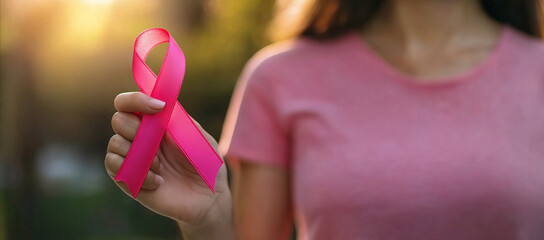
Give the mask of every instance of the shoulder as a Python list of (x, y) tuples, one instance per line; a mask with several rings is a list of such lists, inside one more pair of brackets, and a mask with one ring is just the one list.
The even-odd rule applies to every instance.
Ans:
[(512, 27), (510, 27), (507, 29), (509, 36), (507, 43), (512, 51), (524, 59), (534, 61), (538, 61), (542, 64), (544, 64), (544, 40), (533, 36), (531, 36)]
[(343, 54), (345, 51), (342, 50), (346, 45), (349, 36), (347, 34), (338, 38), (327, 40), (319, 40), (303, 37), (274, 43), (265, 47), (256, 53), (247, 63), (246, 69), (256, 74), (274, 75), (275, 76), (295, 73), (311, 65), (325, 64), (327, 62), (322, 60), (330, 59)]
[(544, 42), (543, 40), (525, 33), (512, 27), (508, 27), (505, 33), (506, 35), (503, 44), (502, 42), (504, 51), (501, 59), (504, 67), (504, 71), (508, 71), (516, 76), (523, 76), (526, 78), (536, 79), (540, 81), (544, 80)]

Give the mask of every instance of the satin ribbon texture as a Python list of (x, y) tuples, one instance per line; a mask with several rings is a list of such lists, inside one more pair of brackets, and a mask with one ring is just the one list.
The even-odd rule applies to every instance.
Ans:
[[(143, 114), (142, 120), (132, 145), (119, 171), (114, 179), (126, 183), (133, 197), (136, 198), (156, 154), (165, 131), (169, 133), (189, 161), (213, 193), (217, 174), (223, 162), (219, 156), (177, 100), (184, 76), (186, 64), (184, 54), (170, 34), (165, 29), (153, 28), (144, 31), (135, 40), (132, 69), (134, 78), (141, 92), (166, 103), (162, 111), (154, 115)], [(162, 43), (168, 43), (167, 51), (158, 76), (145, 64), (145, 58), (153, 48)]]

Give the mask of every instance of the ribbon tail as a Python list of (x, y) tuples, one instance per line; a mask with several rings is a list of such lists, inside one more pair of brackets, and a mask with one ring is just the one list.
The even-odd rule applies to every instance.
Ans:
[(138, 183), (135, 180), (137, 179), (126, 176), (119, 176), (119, 175), (114, 178), (117, 181), (124, 182), (128, 189), (129, 189), (130, 193), (133, 198), (136, 198), (139, 192), (140, 187), (138, 187)]
[(178, 146), (213, 193), (215, 193), (215, 183), (218, 172), (223, 163), (220, 157), (190, 117), (179, 103), (176, 103), (173, 112), (171, 116), (171, 120), (167, 128), (168, 131)]

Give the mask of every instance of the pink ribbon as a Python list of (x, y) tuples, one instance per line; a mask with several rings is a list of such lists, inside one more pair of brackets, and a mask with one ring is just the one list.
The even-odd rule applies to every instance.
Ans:
[[(178, 94), (183, 81), (185, 70), (185, 56), (173, 38), (165, 29), (153, 28), (144, 31), (135, 40), (132, 71), (137, 85), (142, 92), (166, 103), (162, 111), (152, 115), (144, 114), (135, 138), (125, 160), (114, 180), (125, 182), (135, 199), (149, 170), (165, 131), (167, 131), (213, 193), (217, 174), (223, 162), (219, 156), (177, 100)], [(150, 51), (160, 43), (169, 43), (167, 51), (158, 78), (154, 73), (145, 63), (145, 59)]]

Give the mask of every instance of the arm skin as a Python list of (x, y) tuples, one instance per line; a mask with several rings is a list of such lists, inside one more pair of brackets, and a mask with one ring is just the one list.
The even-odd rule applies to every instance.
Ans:
[(182, 231), (184, 239), (226, 239), (249, 240), (286, 240), (291, 239), (293, 220), (291, 200), (290, 179), (290, 174), (289, 170), (284, 168), (260, 164), (242, 160), (238, 166), (233, 167), (231, 174), (232, 178), (232, 196), (233, 217), (225, 219), (224, 216), (229, 215), (224, 213), (218, 214), (222, 218), (198, 228), (178, 224)]
[(239, 166), (233, 168), (233, 201), (235, 227), (238, 240), (251, 240), (255, 239), (264, 240), (270, 239), (273, 240), (290, 239), (292, 231), (293, 220), (291, 200), (290, 173), (288, 169), (274, 166), (260, 164), (249, 161), (241, 160)]

